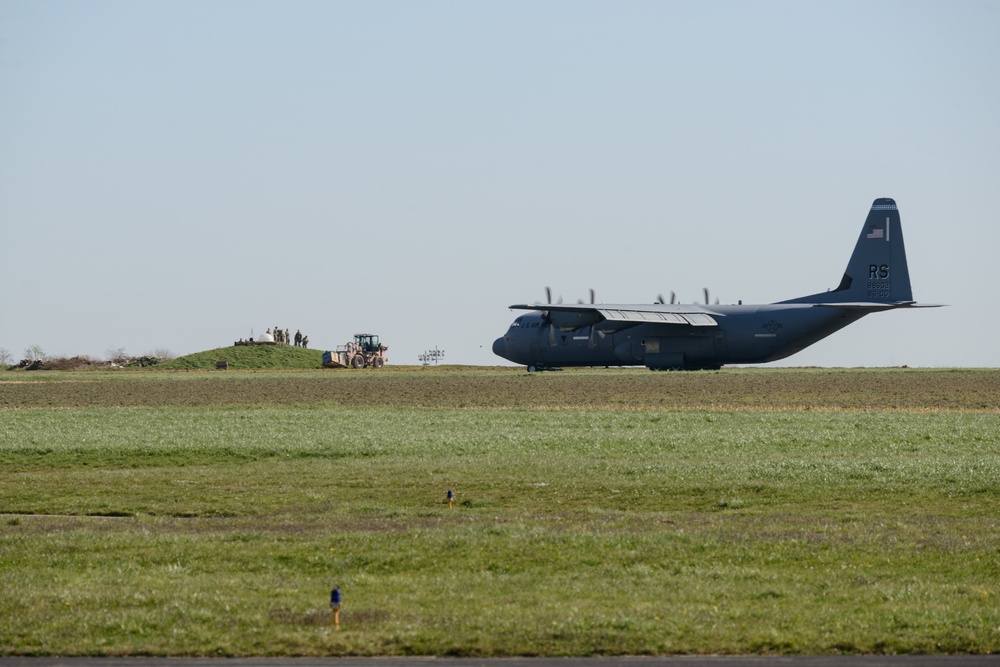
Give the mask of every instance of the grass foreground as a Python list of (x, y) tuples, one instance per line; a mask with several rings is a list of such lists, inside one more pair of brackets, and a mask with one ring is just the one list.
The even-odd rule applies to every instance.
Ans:
[[(0, 655), (326, 656), (349, 655), (513, 656), (719, 654), (998, 653), (1000, 645), (1000, 371), (848, 370), (727, 370), (716, 372), (579, 371), (528, 375), (518, 370), (386, 369), (379, 371), (0, 374)], [(341, 630), (333, 629), (328, 601), (333, 586), (342, 591)]]

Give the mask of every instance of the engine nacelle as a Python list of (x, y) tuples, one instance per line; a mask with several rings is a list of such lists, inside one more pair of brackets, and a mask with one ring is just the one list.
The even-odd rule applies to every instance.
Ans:
[(548, 311), (548, 318), (552, 325), (562, 331), (574, 331), (580, 328), (592, 325), (602, 320), (602, 316), (597, 312), (593, 310), (586, 311)]

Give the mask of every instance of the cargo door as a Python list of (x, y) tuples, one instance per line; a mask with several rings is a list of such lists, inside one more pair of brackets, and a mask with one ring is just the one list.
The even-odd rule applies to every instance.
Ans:
[(726, 341), (726, 333), (724, 329), (719, 329), (714, 332), (714, 344), (715, 354), (719, 359), (721, 361), (728, 358), (728, 353)]

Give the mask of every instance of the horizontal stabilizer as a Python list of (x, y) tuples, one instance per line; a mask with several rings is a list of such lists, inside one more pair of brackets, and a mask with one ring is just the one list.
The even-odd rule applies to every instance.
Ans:
[(817, 307), (839, 308), (852, 310), (879, 311), (900, 308), (919, 308), (942, 307), (946, 304), (922, 304), (911, 301), (890, 303), (868, 302), (848, 302), (818, 303), (813, 305)]

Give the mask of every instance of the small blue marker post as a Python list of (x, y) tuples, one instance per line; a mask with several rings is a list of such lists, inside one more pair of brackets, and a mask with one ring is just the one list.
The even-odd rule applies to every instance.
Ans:
[(449, 489), (447, 492), (447, 498), (449, 506), (449, 509), (452, 509), (452, 505), (454, 496), (453, 491)]
[(340, 628), (339, 613), (341, 606), (341, 594), (338, 588), (334, 588), (331, 592), (330, 605), (333, 612), (333, 618), (334, 628), (339, 631)]

